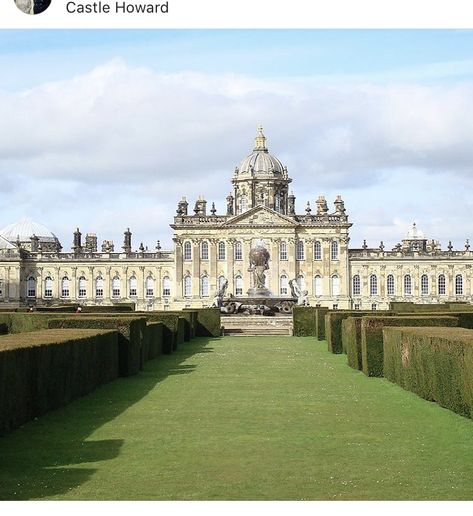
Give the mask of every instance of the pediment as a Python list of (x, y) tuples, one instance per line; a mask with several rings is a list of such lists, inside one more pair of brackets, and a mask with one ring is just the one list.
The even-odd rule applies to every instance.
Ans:
[(234, 216), (222, 224), (222, 227), (243, 226), (261, 226), (284, 227), (294, 227), (298, 224), (290, 218), (264, 206), (258, 206), (249, 210), (242, 214)]

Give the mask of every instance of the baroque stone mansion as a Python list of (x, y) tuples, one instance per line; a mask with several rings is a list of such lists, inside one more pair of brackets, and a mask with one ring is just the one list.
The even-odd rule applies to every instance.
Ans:
[(58, 238), (44, 226), (26, 219), (0, 230), (0, 307), (65, 304), (88, 305), (134, 302), (139, 310), (157, 310), (209, 306), (218, 287), (228, 279), (227, 294), (243, 298), (252, 286), (248, 258), (251, 247), (261, 241), (270, 254), (269, 267), (265, 274), (266, 287), (276, 296), (292, 298), (289, 280), (296, 279), (301, 289), (308, 292), (310, 304), (336, 308), (385, 309), (391, 301), (413, 301), (419, 303), (437, 303), (450, 300), (473, 301), (472, 276), (473, 255), (467, 243), (464, 250), (441, 250), (439, 243), (425, 238), (414, 224), (404, 239), (390, 251), (383, 247), (352, 249), (348, 247), (350, 223), (342, 198), (338, 195), (331, 209), (323, 195), (316, 200), (314, 214), (308, 202), (304, 214), (296, 213), (295, 197), (289, 190), (291, 179), (285, 166), (268, 151), (261, 126), (256, 134), (254, 150), (235, 169), (225, 214), (217, 214), (213, 203), (209, 210), (205, 199), (199, 197), (191, 211), (185, 197), (177, 204), (177, 213), (171, 226), (174, 232), (174, 250), (162, 251), (159, 245), (151, 253), (141, 245), (138, 251), (132, 251), (132, 236), (129, 230), (125, 231), (122, 249), (116, 251), (113, 242), (104, 240), (99, 250), (96, 234), (87, 234), (84, 240), (78, 228), (75, 233), (71, 252), (63, 252)]

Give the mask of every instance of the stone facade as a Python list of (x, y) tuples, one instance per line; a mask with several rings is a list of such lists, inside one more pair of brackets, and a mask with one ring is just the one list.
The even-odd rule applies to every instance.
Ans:
[(249, 250), (257, 243), (264, 245), (270, 254), (269, 267), (265, 274), (267, 287), (275, 296), (291, 298), (290, 280), (296, 279), (302, 290), (307, 290), (310, 304), (339, 308), (386, 309), (390, 301), (410, 301), (435, 304), (447, 300), (472, 301), (472, 274), (473, 254), (466, 243), (465, 251), (441, 250), (438, 242), (427, 240), (414, 224), (405, 239), (389, 252), (382, 243), (378, 249), (348, 249), (350, 224), (343, 200), (338, 195), (331, 210), (322, 195), (315, 201), (314, 214), (308, 202), (303, 214), (296, 214), (295, 196), (289, 191), (290, 178), (286, 167), (268, 151), (262, 128), (258, 128), (254, 149), (235, 170), (225, 214), (217, 214), (214, 205), (208, 211), (206, 199), (197, 198), (191, 215), (186, 197), (179, 201), (172, 225), (174, 250), (162, 251), (159, 244), (151, 252), (141, 244), (138, 251), (132, 251), (132, 233), (125, 230), (122, 252), (115, 252), (113, 241), (104, 241), (99, 251), (95, 234), (88, 234), (83, 242), (79, 228), (74, 232), (72, 252), (63, 252), (58, 239), (43, 226), (26, 220), (6, 227), (0, 233), (0, 308), (24, 305), (54, 305), (68, 303), (79, 305), (110, 305), (115, 303), (134, 302), (139, 310), (159, 310), (209, 306), (221, 282), (228, 280), (227, 293), (243, 298), (253, 286), (249, 265)]

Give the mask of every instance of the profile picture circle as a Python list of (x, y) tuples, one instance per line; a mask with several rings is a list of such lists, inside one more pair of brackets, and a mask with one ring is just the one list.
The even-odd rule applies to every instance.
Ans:
[(45, 11), (51, 4), (51, 0), (14, 0), (15, 3), (18, 9), (27, 14), (34, 15), (39, 14)]

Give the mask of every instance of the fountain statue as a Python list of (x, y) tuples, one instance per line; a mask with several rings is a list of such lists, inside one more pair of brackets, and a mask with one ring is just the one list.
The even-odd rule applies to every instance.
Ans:
[(293, 297), (297, 298), (297, 305), (300, 306), (309, 306), (310, 304), (308, 296), (308, 292), (309, 291), (305, 290), (302, 291), (297, 282), (295, 278), (289, 282), (291, 290)]
[(218, 288), (212, 303), (211, 307), (221, 308), (223, 305), (223, 301), (228, 285), (228, 279), (225, 279), (225, 280)]
[(269, 269), (269, 265), (268, 264), (270, 256), (269, 252), (262, 241), (257, 241), (250, 250), (249, 256), (250, 266), (248, 270), (252, 275), (253, 283), (253, 287), (248, 290), (248, 296), (264, 297), (268, 297), (272, 296), (271, 292), (265, 287), (265, 271)]

